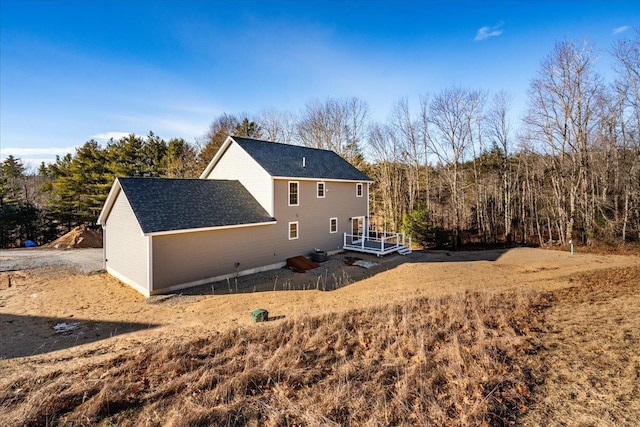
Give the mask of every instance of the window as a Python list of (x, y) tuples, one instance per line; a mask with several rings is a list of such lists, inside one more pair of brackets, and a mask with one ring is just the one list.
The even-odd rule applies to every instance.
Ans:
[(325, 198), (325, 183), (323, 182), (317, 182), (317, 197), (320, 198)]
[(356, 196), (359, 197), (363, 197), (363, 184), (361, 183), (357, 183), (356, 186)]
[(298, 222), (290, 222), (289, 225), (289, 240), (299, 239), (298, 238)]
[(338, 229), (338, 223), (337, 218), (330, 218), (330, 233), (337, 233)]
[(289, 201), (289, 206), (298, 206), (299, 204), (299, 183), (295, 181), (290, 181), (288, 185), (289, 185), (288, 191)]

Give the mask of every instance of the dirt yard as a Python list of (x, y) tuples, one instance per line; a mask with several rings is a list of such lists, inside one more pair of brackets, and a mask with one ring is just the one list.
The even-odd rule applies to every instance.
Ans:
[[(405, 257), (397, 255), (382, 258), (350, 253), (333, 256), (319, 268), (301, 274), (282, 269), (200, 287), (177, 294), (147, 299), (109, 275), (89, 269), (47, 264), (39, 268), (28, 261), (23, 270), (14, 253), (26, 251), (4, 251), (0, 256), (0, 345), (0, 376), (32, 370), (41, 370), (98, 358), (121, 350), (138, 348), (146, 340), (160, 341), (246, 326), (260, 328), (261, 324), (251, 325), (250, 310), (264, 307), (274, 319), (295, 319), (308, 314), (337, 313), (350, 309), (404, 301), (417, 296), (437, 296), (477, 290), (502, 291), (513, 289), (551, 290), (569, 287), (577, 273), (638, 265), (638, 257), (629, 256), (578, 254), (529, 248), (518, 249), (469, 252), (451, 252), (437, 251), (417, 252)], [(345, 265), (346, 257), (357, 257), (379, 264), (369, 269)]]

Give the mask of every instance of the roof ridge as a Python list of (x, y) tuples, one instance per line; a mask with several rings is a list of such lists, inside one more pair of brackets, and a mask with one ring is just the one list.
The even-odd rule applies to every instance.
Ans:
[(230, 135), (234, 140), (235, 138), (253, 141), (266, 143), (271, 144), (275, 144), (290, 147), (295, 147), (303, 149), (330, 152), (338, 156), (339, 156), (334, 150), (314, 147), (310, 147), (303, 145), (291, 144), (280, 142), (260, 139), (247, 137), (242, 136)]
[(189, 181), (208, 182), (231, 181), (239, 181), (236, 179), (216, 179), (194, 178), (188, 178), (166, 177), (154, 177), (132, 176), (124, 176), (120, 177), (117, 177), (118, 180), (124, 179), (145, 180), (153, 180), (176, 181)]

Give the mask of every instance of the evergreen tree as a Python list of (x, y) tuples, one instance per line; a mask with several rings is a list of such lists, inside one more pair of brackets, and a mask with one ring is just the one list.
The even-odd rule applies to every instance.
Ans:
[(253, 138), (258, 139), (262, 138), (262, 130), (260, 126), (254, 121), (250, 121), (246, 116), (240, 123), (236, 125), (234, 135), (241, 137)]

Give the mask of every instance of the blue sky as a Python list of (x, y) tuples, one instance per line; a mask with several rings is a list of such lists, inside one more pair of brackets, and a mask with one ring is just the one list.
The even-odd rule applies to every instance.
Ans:
[(542, 59), (551, 52), (556, 41), (589, 39), (601, 53), (600, 70), (607, 79), (609, 46), (620, 37), (629, 37), (640, 22), (640, 4), (635, 1), (282, 1), (131, 1), (62, 1), (0, 0), (0, 159), (12, 153), (30, 165), (62, 155), (92, 138), (104, 143), (108, 137), (131, 133), (146, 135), (150, 131), (164, 138), (181, 137), (191, 141), (204, 134), (214, 118), (223, 112), (258, 114), (264, 109), (298, 112), (313, 98), (356, 96), (369, 104), (372, 119), (384, 121), (398, 99), (406, 96), (415, 106), (420, 95), (455, 85), (494, 92), (505, 89), (514, 96), (514, 115), (525, 109), (527, 88)]

